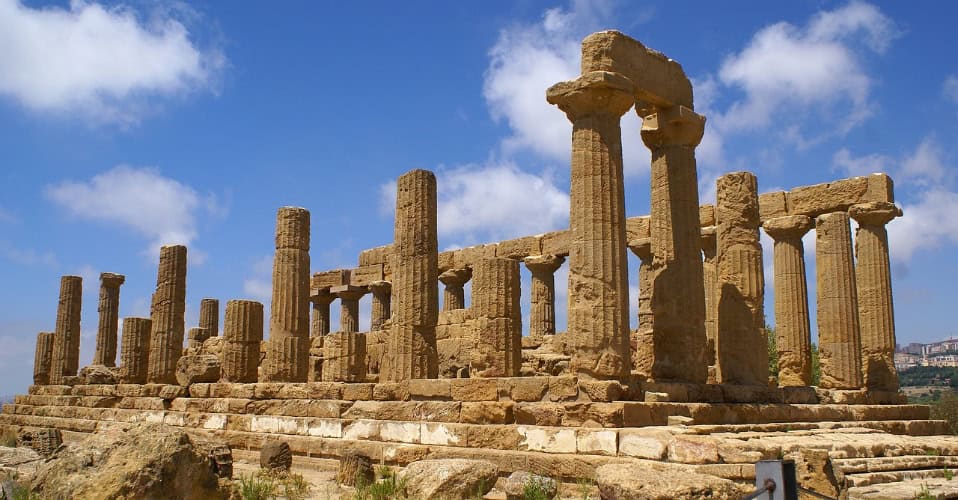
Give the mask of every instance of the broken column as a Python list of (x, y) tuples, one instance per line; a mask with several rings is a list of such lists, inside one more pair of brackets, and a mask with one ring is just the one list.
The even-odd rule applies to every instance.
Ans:
[(122, 340), (120, 357), (119, 378), (120, 383), (129, 384), (142, 384), (146, 382), (148, 369), (151, 331), (153, 326), (150, 318), (128, 317), (123, 319), (122, 332)]
[(316, 290), (312, 290), (310, 294), (309, 300), (312, 305), (311, 337), (320, 337), (326, 335), (330, 332), (330, 304), (336, 299), (327, 289), (320, 289)]
[(439, 275), (439, 280), (444, 284), (443, 303), (443, 312), (465, 308), (464, 289), (465, 282), (468, 282), (472, 275), (471, 269), (467, 268), (459, 268), (457, 269), (450, 269)]
[(167, 384), (176, 384), (175, 374), (177, 362), (182, 355), (185, 329), (184, 315), (185, 310), (187, 262), (187, 248), (181, 245), (161, 246), (156, 289), (153, 295), (151, 310), (152, 329), (150, 337), (150, 343), (147, 378), (148, 383)]
[(650, 267), (652, 262), (651, 243), (651, 238), (641, 238), (629, 243), (629, 248), (640, 260), (640, 265), (638, 273), (639, 292), (638, 303), (638, 327), (631, 342), (634, 346), (632, 359), (633, 369), (646, 377), (650, 376), (654, 364), (653, 323), (653, 316), (651, 308), (651, 276)]
[[(187, 348), (197, 350), (201, 348), (205, 340), (209, 338), (209, 333), (206, 328), (196, 327), (188, 329), (187, 336)], [(198, 354), (195, 351), (194, 354)]]
[(306, 382), (308, 373), (308, 358), (310, 346), (309, 330), (310, 324), (309, 312), (310, 280), (309, 272), (310, 214), (306, 209), (297, 207), (283, 207), (278, 210), (275, 241), (276, 245), (273, 268), (270, 330), (263, 376), (265, 382)]
[(861, 331), (862, 369), (864, 386), (870, 390), (897, 392), (899, 388), (898, 375), (894, 364), (895, 336), (893, 301), (886, 224), (894, 218), (902, 215), (901, 209), (889, 202), (874, 202), (851, 206), (848, 214), (857, 221), (859, 226), (855, 234), (856, 270), (859, 318)]
[(125, 281), (125, 277), (119, 274), (109, 273), (101, 273), (100, 278), (101, 283), (98, 308), (99, 318), (95, 352), (92, 364), (110, 367), (115, 367), (117, 351), (117, 337), (120, 287)]
[(716, 220), (716, 263), (717, 273), (716, 296), (718, 328), (715, 341), (716, 357), (716, 378), (721, 383), (766, 386), (769, 374), (767, 340), (764, 327), (764, 283), (762, 249), (759, 239), (760, 220), (756, 176), (747, 172), (737, 172), (720, 176), (717, 181)]
[(35, 354), (33, 379), (35, 385), (45, 385), (49, 384), (54, 338), (55, 334), (51, 332), (40, 332), (37, 336)]
[(263, 304), (250, 300), (231, 300), (227, 302), (224, 324), (224, 334), (222, 350), (221, 375), (221, 382), (248, 383), (257, 382), (257, 378), (264, 327)]
[(848, 214), (843, 211), (817, 216), (816, 222), (817, 325), (819, 338), (820, 378), (819, 386), (826, 389), (858, 389), (862, 387), (861, 352), (861, 343), (855, 272), (852, 254), (852, 245)]
[(774, 241), (774, 298), (776, 323), (775, 328), (779, 372), (778, 381), (779, 386), (808, 386), (812, 385), (811, 352), (811, 341), (806, 271), (802, 238), (812, 227), (812, 221), (809, 217), (797, 215), (769, 219), (763, 223), (764, 230)]
[(374, 281), (368, 285), (372, 294), (370, 331), (381, 331), (385, 322), (391, 318), (391, 291), (392, 287), (390, 281)]
[(63, 276), (61, 279), (60, 292), (55, 329), (54, 343), (51, 358), (50, 385), (61, 385), (64, 381), (64, 377), (77, 375), (80, 338), (80, 323), (82, 300), (82, 278), (78, 276)]
[(514, 377), (519, 376), (521, 365), (521, 313), (520, 306), (521, 286), (518, 260), (504, 258), (480, 259), (473, 267), (473, 283), (472, 290), (473, 298), (471, 306), (476, 326), (476, 347), (473, 352), (470, 368), (470, 377)]
[(649, 376), (656, 380), (670, 380), (704, 383), (707, 379), (704, 276), (701, 247), (698, 189), (695, 150), (703, 135), (705, 118), (685, 106), (677, 105), (667, 108), (655, 108), (655, 113), (643, 116), (642, 140), (652, 153), (651, 176), (651, 216), (650, 231), (653, 260), (650, 271), (652, 283), (651, 308), (654, 316), (652, 340), (653, 359)]
[(364, 288), (347, 285), (330, 288), (330, 293), (339, 299), (341, 307), (340, 322), (340, 332), (355, 332), (359, 331), (359, 302), (365, 293)]
[(438, 263), (436, 178), (433, 173), (425, 170), (412, 170), (399, 177), (397, 181), (395, 228), (393, 248), (393, 295), (392, 304), (393, 320), (384, 355), (384, 365), (380, 372), (383, 381), (398, 381), (410, 379), (435, 378), (439, 375), (435, 331), (438, 318)]
[(555, 273), (561, 266), (565, 260), (563, 256), (547, 255), (529, 256), (522, 260), (531, 273), (531, 299), (529, 336), (539, 342), (547, 335), (552, 335), (556, 334), (555, 305)]
[(630, 374), (631, 359), (629, 346), (628, 293), (624, 195), (620, 118), (634, 103), (632, 82), (621, 74), (604, 71), (591, 71), (574, 80), (557, 84), (547, 90), (547, 100), (561, 109), (573, 124), (571, 167), (570, 215), (569, 293), (568, 330), (573, 350), (571, 371), (581, 377), (604, 379), (623, 379)]
[(715, 371), (716, 358), (715, 343), (718, 328), (717, 317), (717, 290), (716, 285), (718, 281), (716, 262), (717, 251), (716, 230), (714, 226), (702, 228), (703, 276), (705, 295), (706, 313), (705, 317), (706, 345), (706, 361), (709, 367), (709, 383), (717, 383)]
[(219, 308), (219, 300), (212, 298), (203, 298), (200, 304), (199, 327), (207, 330), (208, 337), (213, 337), (218, 336), (219, 330), (219, 318), (218, 314)]

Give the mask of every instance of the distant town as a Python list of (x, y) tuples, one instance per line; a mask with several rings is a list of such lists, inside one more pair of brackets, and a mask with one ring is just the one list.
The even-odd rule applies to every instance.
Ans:
[(951, 337), (947, 339), (937, 342), (924, 344), (920, 343), (911, 343), (903, 347), (898, 346), (895, 355), (895, 367), (900, 372), (918, 366), (945, 367), (958, 367), (958, 339)]

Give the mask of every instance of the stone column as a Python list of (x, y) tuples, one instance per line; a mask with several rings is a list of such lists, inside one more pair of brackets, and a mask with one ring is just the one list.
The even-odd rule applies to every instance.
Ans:
[(532, 275), (531, 282), (530, 337), (539, 342), (547, 335), (552, 335), (556, 334), (555, 315), (555, 273), (561, 266), (565, 260), (563, 256), (547, 255), (525, 257), (524, 261), (525, 265)]
[(892, 289), (886, 224), (894, 218), (902, 215), (901, 210), (891, 202), (874, 202), (851, 206), (848, 214), (860, 224), (855, 233), (856, 271), (862, 354), (862, 370), (865, 387), (870, 390), (897, 392), (899, 388), (898, 375), (894, 364), (895, 332)]
[(449, 311), (465, 308), (464, 287), (465, 283), (468, 282), (472, 275), (472, 270), (468, 268), (461, 268), (448, 270), (439, 275), (439, 280), (444, 284), (443, 305), (443, 311)]
[(826, 389), (858, 389), (862, 387), (861, 352), (861, 342), (857, 300), (857, 291), (848, 213), (837, 212), (817, 216), (816, 223), (817, 317), (820, 365), (821, 372), (819, 386)]
[(153, 295), (151, 311), (152, 329), (150, 337), (150, 344), (147, 383), (176, 384), (175, 372), (177, 362), (182, 355), (185, 329), (184, 315), (185, 311), (187, 260), (187, 247), (180, 245), (162, 246), (160, 251), (156, 290)]
[(652, 153), (651, 176), (651, 241), (653, 260), (650, 270), (652, 283), (651, 307), (654, 317), (652, 347), (654, 354), (650, 376), (654, 379), (704, 383), (707, 379), (704, 274), (702, 261), (698, 190), (695, 150), (704, 132), (705, 118), (682, 106), (657, 110), (654, 114), (643, 117), (642, 140)]
[(310, 214), (306, 209), (295, 207), (283, 207), (278, 210), (275, 242), (276, 248), (273, 267), (270, 335), (267, 344), (266, 361), (263, 372), (264, 382), (306, 382), (308, 374), (308, 354), (310, 347), (309, 331), (310, 325), (309, 311), (310, 281), (309, 272)]
[[(206, 328), (196, 327), (188, 329), (187, 336), (187, 348), (196, 350), (200, 349), (205, 341), (210, 336), (209, 332)], [(193, 354), (198, 354), (197, 352), (193, 352)]]
[(203, 298), (200, 303), (199, 328), (205, 328), (209, 337), (214, 337), (218, 336), (219, 330), (219, 301), (214, 298)]
[(224, 325), (224, 335), (222, 351), (221, 372), (221, 382), (250, 383), (257, 382), (257, 378), (264, 328), (264, 320), (263, 305), (259, 302), (248, 300), (229, 300), (227, 304)]
[(514, 377), (519, 376), (521, 365), (521, 337), (522, 333), (520, 304), (521, 286), (518, 260), (504, 258), (480, 259), (473, 267), (474, 276), (472, 290), (473, 294), (472, 309), (475, 320), (477, 345), (473, 352), (470, 368), (470, 377)]
[(115, 367), (117, 351), (117, 336), (120, 286), (125, 282), (125, 277), (119, 274), (109, 273), (101, 273), (100, 277), (101, 283), (98, 308), (99, 319), (95, 353), (92, 364), (110, 367)]
[(438, 374), (438, 360), (435, 331), (438, 318), (438, 264), (436, 179), (433, 173), (425, 170), (414, 170), (401, 175), (397, 181), (397, 193), (394, 240), (392, 305), (393, 315), (392, 330), (387, 339), (383, 369), (379, 372), (383, 381), (400, 381), (410, 379), (436, 378)]
[(709, 383), (718, 383), (715, 372), (716, 358), (715, 341), (718, 329), (717, 314), (717, 290), (718, 274), (716, 258), (717, 254), (716, 228), (713, 226), (702, 228), (701, 238), (703, 257), (703, 277), (706, 307), (705, 313), (706, 349), (706, 362), (710, 368)]
[(642, 238), (629, 243), (629, 248), (640, 260), (640, 265), (638, 273), (639, 292), (638, 303), (638, 327), (631, 342), (634, 346), (632, 359), (633, 367), (640, 374), (647, 377), (651, 376), (654, 364), (653, 323), (653, 316), (651, 306), (651, 275), (650, 268), (652, 263), (651, 238)]
[(720, 176), (717, 181), (716, 222), (717, 313), (716, 360), (716, 379), (722, 383), (767, 386), (769, 373), (767, 339), (764, 326), (764, 282), (762, 250), (759, 238), (760, 222), (756, 176), (747, 172), (737, 172)]
[(812, 220), (807, 216), (796, 215), (776, 218), (765, 221), (763, 225), (766, 232), (774, 241), (774, 299), (776, 324), (775, 328), (779, 370), (778, 381), (779, 386), (808, 386), (812, 385), (811, 368), (811, 339), (805, 264), (802, 238), (812, 226)]
[(547, 92), (547, 101), (558, 106), (573, 124), (571, 166), (570, 214), (569, 294), (568, 329), (573, 350), (571, 365), (572, 372), (580, 377), (603, 379), (625, 379), (631, 368), (624, 195), (620, 118), (634, 103), (632, 82), (622, 74), (600, 71), (585, 73), (576, 80), (553, 85)]
[(370, 331), (381, 331), (385, 322), (390, 319), (391, 315), (390, 306), (392, 285), (389, 281), (375, 281), (369, 284), (369, 288), (372, 293), (371, 316)]
[(50, 376), (52, 356), (55, 333), (49, 332), (40, 332), (37, 336), (35, 354), (33, 379), (35, 385), (47, 385), (50, 381)]
[(328, 289), (312, 290), (309, 299), (312, 306), (311, 337), (321, 337), (330, 333), (330, 305), (335, 298), (332, 294), (330, 294)]
[(123, 318), (121, 352), (120, 356), (119, 381), (124, 384), (141, 384), (146, 382), (149, 362), (150, 339), (152, 327), (152, 320), (148, 318), (132, 317)]
[(366, 335), (353, 331), (349, 332), (339, 332), (328, 335), (324, 338), (323, 355), (323, 361), (321, 375), (322, 381), (329, 382), (364, 382), (366, 377)]
[(366, 292), (364, 288), (347, 285), (330, 288), (330, 293), (339, 299), (341, 307), (340, 320), (340, 332), (355, 332), (359, 331), (359, 302)]
[(78, 366), (80, 335), (80, 324), (82, 300), (82, 278), (77, 276), (63, 276), (61, 279), (60, 294), (57, 312), (54, 341), (51, 358), (50, 385), (61, 385), (64, 381), (64, 377), (77, 375)]

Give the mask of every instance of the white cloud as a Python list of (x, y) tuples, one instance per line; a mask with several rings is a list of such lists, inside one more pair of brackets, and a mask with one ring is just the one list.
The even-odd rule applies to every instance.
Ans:
[(49, 268), (53, 268), (57, 266), (57, 257), (51, 252), (41, 252), (31, 249), (25, 249), (16, 247), (4, 241), (0, 241), (0, 255), (11, 261), (22, 265), (31, 266), (43, 266)]
[(938, 248), (944, 244), (958, 245), (958, 218), (954, 217), (958, 210), (958, 193), (941, 188), (936, 187), (921, 193), (916, 202), (903, 204), (903, 217), (893, 221), (888, 225), (889, 239), (889, 250), (893, 259), (900, 262), (908, 262), (918, 250)]
[(946, 99), (958, 105), (958, 76), (954, 75), (949, 75), (946, 79), (943, 85), (943, 93)]
[(16, 0), (0, 0), (0, 72), (0, 95), (6, 95), (30, 110), (62, 114), (78, 112), (98, 122), (118, 123), (126, 125), (136, 123), (146, 107), (145, 98), (152, 96), (178, 96), (194, 91), (211, 89), (226, 62), (219, 50), (199, 47), (184, 24), (168, 12), (156, 12), (148, 19), (141, 19), (131, 8), (123, 6), (109, 7), (81, 0), (73, 0), (68, 7), (31, 8)]
[(272, 296), (272, 287), (271, 282), (273, 259), (273, 255), (267, 255), (261, 257), (255, 261), (251, 269), (250, 276), (244, 280), (243, 285), (244, 293), (248, 295), (250, 299), (259, 301), (268, 307)]
[[(226, 213), (213, 195), (200, 196), (193, 188), (174, 179), (162, 176), (158, 169), (146, 167), (140, 168), (121, 165), (92, 177), (89, 181), (66, 181), (45, 187), (45, 196), (75, 218), (117, 224), (150, 239), (149, 255), (156, 255), (160, 246), (167, 244), (180, 244), (189, 245), (197, 236), (197, 216), (202, 212), (217, 215)], [(192, 251), (190, 260), (195, 263), (202, 254)]]
[(933, 137), (926, 137), (919, 145), (914, 153), (903, 160), (902, 167), (896, 178), (900, 182), (912, 183), (920, 186), (941, 185), (949, 176), (950, 169), (944, 165), (944, 153)]
[[(778, 126), (788, 122), (790, 115), (805, 115), (809, 113), (840, 115), (838, 132), (844, 132), (862, 122), (870, 113), (869, 93), (873, 81), (862, 65), (863, 46), (873, 52), (882, 54), (898, 33), (892, 21), (874, 6), (863, 2), (854, 1), (836, 10), (820, 12), (811, 18), (803, 29), (781, 21), (761, 29), (741, 52), (729, 56), (721, 66), (717, 76), (723, 85), (741, 90), (745, 94), (717, 118), (724, 132), (752, 130), (767, 126), (774, 119)], [(790, 133), (798, 144), (806, 143), (796, 127)]]
[(845, 175), (852, 176), (864, 176), (872, 173), (885, 172), (889, 172), (892, 170), (894, 159), (887, 156), (879, 154), (872, 154), (859, 157), (852, 157), (850, 152), (847, 148), (843, 148), (834, 154), (832, 159), (835, 169), (842, 171)]

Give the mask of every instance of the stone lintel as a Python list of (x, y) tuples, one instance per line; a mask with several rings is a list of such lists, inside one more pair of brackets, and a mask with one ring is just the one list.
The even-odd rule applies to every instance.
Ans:
[(312, 275), (310, 285), (311, 289), (318, 289), (346, 285), (350, 285), (350, 269), (337, 269), (328, 271), (315, 273)]
[(329, 288), (329, 293), (334, 296), (343, 300), (357, 300), (367, 293), (367, 287), (360, 287), (349, 285), (343, 285)]

